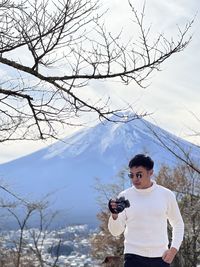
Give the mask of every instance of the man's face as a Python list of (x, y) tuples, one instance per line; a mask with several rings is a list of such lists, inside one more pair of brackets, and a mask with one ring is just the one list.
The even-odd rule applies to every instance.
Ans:
[(151, 186), (151, 182), (150, 178), (153, 173), (153, 170), (148, 170), (145, 168), (141, 166), (137, 167), (134, 167), (130, 168), (130, 176), (133, 176), (131, 177), (130, 177), (133, 184), (137, 189), (143, 189), (147, 188)]

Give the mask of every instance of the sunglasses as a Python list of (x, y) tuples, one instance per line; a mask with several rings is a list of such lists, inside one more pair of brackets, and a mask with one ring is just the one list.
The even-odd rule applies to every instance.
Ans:
[(128, 177), (132, 179), (133, 179), (135, 175), (136, 177), (136, 178), (141, 179), (142, 177), (142, 173), (137, 173), (134, 175), (133, 173), (128, 173)]

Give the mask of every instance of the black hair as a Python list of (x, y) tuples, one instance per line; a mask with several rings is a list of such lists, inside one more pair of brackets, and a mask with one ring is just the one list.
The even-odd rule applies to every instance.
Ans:
[(147, 169), (148, 170), (152, 170), (154, 166), (154, 161), (148, 156), (144, 154), (138, 154), (134, 156), (129, 162), (129, 168), (142, 166), (143, 167)]

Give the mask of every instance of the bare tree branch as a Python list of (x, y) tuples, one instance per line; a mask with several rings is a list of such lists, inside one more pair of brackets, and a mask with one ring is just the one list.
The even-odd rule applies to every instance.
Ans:
[[(141, 87), (145, 87), (144, 83), (154, 70), (159, 70), (162, 63), (174, 54), (183, 50), (189, 44), (191, 37), (185, 37), (194, 21), (189, 22), (183, 30), (178, 29), (178, 36), (176, 41), (172, 39), (168, 40), (161, 33), (156, 40), (150, 40), (151, 27), (144, 29), (144, 6), (140, 16), (129, 0), (129, 5), (132, 11), (134, 20), (139, 29), (140, 33), (138, 40), (130, 41), (125, 44), (121, 43), (121, 32), (115, 36), (106, 30), (105, 25), (100, 22), (105, 13), (99, 11), (99, 0), (70, 0), (50, 1), (24, 0), (20, 5), (10, 0), (3, 0), (0, 5), (0, 61), (14, 76), (19, 75), (20, 79), (5, 76), (0, 85), (0, 142), (11, 140), (35, 140), (58, 136), (60, 127), (76, 124), (74, 119), (78, 118), (83, 112), (94, 112), (101, 119), (126, 122), (147, 115), (145, 114), (134, 114), (127, 119), (123, 115), (119, 115), (118, 111), (123, 109), (112, 110), (109, 99), (99, 101), (85, 98), (83, 89), (90, 85), (90, 81), (97, 80), (119, 79), (123, 84), (135, 83)], [(115, 115), (110, 119), (110, 114)]]
[[(165, 135), (162, 133), (155, 131), (156, 130), (143, 120), (143, 122), (147, 128), (155, 137), (159, 144), (173, 155), (184, 164), (189, 167), (198, 174), (200, 174), (200, 169), (197, 162), (192, 158), (192, 151), (189, 151), (185, 149), (185, 148), (176, 137), (173, 138), (172, 135)], [(198, 149), (198, 146), (196, 146), (196, 149)]]

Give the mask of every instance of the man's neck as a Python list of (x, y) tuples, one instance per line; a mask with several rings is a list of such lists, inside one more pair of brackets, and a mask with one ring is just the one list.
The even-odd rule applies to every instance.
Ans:
[(152, 185), (153, 187), (153, 182), (150, 180), (148, 184), (142, 188), (140, 189), (146, 189), (151, 187)]

